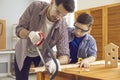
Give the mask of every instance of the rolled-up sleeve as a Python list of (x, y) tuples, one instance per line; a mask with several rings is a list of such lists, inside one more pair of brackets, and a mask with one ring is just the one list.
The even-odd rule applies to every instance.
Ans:
[(68, 26), (66, 22), (63, 21), (61, 26), (62, 26), (59, 32), (60, 32), (60, 36), (56, 46), (57, 48), (57, 52), (58, 56), (61, 55), (65, 55), (70, 56), (69, 50), (69, 46), (68, 35), (68, 29), (67, 31)]
[(20, 30), (25, 29), (23, 28), (28, 29), (31, 18), (31, 15), (33, 11), (32, 12), (34, 5), (35, 2), (34, 2), (32, 3), (31, 3), (29, 7), (28, 7), (20, 18), (19, 23), (16, 28), (16, 34), (19, 38), (19, 34)]

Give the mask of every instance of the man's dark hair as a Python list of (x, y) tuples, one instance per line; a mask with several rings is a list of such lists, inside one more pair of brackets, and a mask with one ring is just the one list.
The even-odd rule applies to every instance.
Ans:
[(74, 0), (55, 0), (57, 7), (59, 4), (63, 4), (64, 8), (69, 12), (73, 12), (75, 7), (75, 3)]
[(94, 20), (93, 21), (93, 17), (90, 15), (86, 13), (84, 13), (80, 14), (77, 18), (77, 22), (82, 23), (80, 24), (85, 24), (92, 25)]

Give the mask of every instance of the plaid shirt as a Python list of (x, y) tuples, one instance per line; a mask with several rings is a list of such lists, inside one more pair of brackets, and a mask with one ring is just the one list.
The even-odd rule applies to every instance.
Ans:
[[(21, 17), (19, 21), (19, 23), (17, 27), (16, 28), (16, 34), (19, 38), (19, 34), (18, 36), (20, 30), (24, 29), (24, 28), (30, 31), (40, 31), (41, 27), (44, 26), (45, 22), (45, 14), (47, 9), (49, 5), (49, 4), (44, 2), (38, 1), (34, 1), (26, 10)], [(63, 18), (58, 21), (54, 23), (53, 27), (50, 32), (47, 38), (47, 41), (51, 48), (55, 45), (56, 45), (57, 49), (57, 56), (59, 57), (61, 55), (66, 55), (70, 56), (69, 54), (69, 50), (68, 33), (67, 28), (68, 26), (66, 22), (65, 18)], [(23, 66), (23, 63), (28, 53), (29, 53), (30, 47), (32, 44), (29, 38), (25, 39), (20, 39), (16, 45), (15, 51), (16, 55), (16, 59), (19, 69), (21, 70)], [(43, 46), (42, 54), (44, 54), (45, 61), (47, 61), (51, 58), (50, 57), (48, 54), (48, 50), (47, 52), (46, 47)]]

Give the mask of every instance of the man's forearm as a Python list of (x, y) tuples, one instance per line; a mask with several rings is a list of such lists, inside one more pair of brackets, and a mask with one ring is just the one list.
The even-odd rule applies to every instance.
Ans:
[(29, 31), (26, 29), (22, 29), (19, 33), (20, 38), (26, 39), (28, 37)]
[(60, 62), (60, 64), (68, 64), (69, 62), (69, 57), (67, 55), (63, 55), (59, 57), (58, 58)]

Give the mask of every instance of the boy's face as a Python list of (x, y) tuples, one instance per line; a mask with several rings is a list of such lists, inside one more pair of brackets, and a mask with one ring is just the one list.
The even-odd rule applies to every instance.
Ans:
[(74, 25), (75, 29), (74, 28), (74, 33), (76, 37), (81, 37), (85, 35), (90, 29), (88, 26), (88, 24), (82, 24), (78, 22), (77, 21)]
[(50, 18), (52, 22), (54, 22), (65, 16), (69, 13), (64, 7), (63, 4), (59, 4), (57, 7), (54, 1), (52, 5), (51, 3), (51, 7), (49, 13)]

